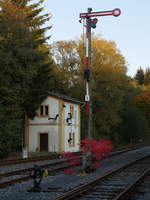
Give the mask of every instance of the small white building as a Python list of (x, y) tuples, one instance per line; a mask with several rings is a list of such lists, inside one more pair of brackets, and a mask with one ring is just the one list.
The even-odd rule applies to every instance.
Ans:
[(35, 116), (33, 120), (29, 119), (26, 119), (25, 128), (25, 144), (27, 147), (29, 152), (36, 152), (40, 151), (53, 152), (63, 152), (61, 151), (70, 152), (74, 152), (79, 151), (80, 147), (80, 109), (82, 102), (76, 99), (63, 95), (51, 92), (49, 92), (47, 97), (41, 104), (37, 112), (37, 116)]

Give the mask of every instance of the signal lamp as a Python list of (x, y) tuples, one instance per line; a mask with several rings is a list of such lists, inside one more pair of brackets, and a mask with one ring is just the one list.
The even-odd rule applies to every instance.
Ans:
[(98, 20), (99, 19), (95, 18), (90, 21), (90, 25), (92, 28), (96, 28), (96, 23), (97, 25)]

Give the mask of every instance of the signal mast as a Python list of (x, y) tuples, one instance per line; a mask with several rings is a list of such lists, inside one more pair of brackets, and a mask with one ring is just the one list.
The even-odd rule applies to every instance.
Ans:
[(86, 113), (88, 117), (88, 128), (87, 126), (88, 132), (88, 139), (92, 139), (92, 110), (91, 93), (90, 83), (91, 79), (91, 69), (90, 71), (91, 65), (91, 28), (96, 28), (96, 25), (98, 21), (98, 19), (94, 17), (109, 16), (111, 15), (117, 17), (121, 14), (121, 10), (118, 8), (108, 11), (92, 12), (92, 8), (88, 8), (87, 11), (87, 13), (80, 13), (80, 22), (82, 19), (86, 19), (86, 43), (85, 60), (84, 58), (85, 66), (84, 75), (86, 82), (86, 92), (85, 96), (86, 108)]

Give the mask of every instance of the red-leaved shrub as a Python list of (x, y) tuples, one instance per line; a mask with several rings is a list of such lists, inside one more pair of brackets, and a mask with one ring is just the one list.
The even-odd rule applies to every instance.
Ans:
[[(90, 139), (86, 138), (82, 140), (81, 141), (81, 145), (82, 154), (86, 155), (86, 153), (91, 152), (91, 154), (92, 166), (97, 167), (101, 166), (100, 165), (99, 161), (106, 157), (111, 155), (112, 148), (113, 150), (112, 144), (110, 140), (103, 139), (98, 141), (94, 139)], [(67, 174), (72, 174), (74, 171), (74, 167), (80, 163), (80, 159), (79, 156), (75, 155), (75, 153), (73, 152), (64, 152), (60, 154), (62, 158), (66, 158), (67, 160), (66, 162), (72, 165), (72, 167), (68, 168), (66, 171)]]

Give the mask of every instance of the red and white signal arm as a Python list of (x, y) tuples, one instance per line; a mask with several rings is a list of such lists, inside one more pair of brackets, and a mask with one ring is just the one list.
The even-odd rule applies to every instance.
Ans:
[(117, 8), (113, 10), (113, 16), (117, 17), (118, 16), (121, 14), (121, 10), (118, 8)]
[(112, 15), (116, 17), (117, 17), (121, 14), (121, 10), (118, 8), (113, 9), (115, 10), (103, 11), (98, 12), (84, 13), (80, 13), (80, 18), (94, 17), (103, 16), (107, 16)]

